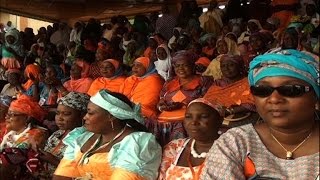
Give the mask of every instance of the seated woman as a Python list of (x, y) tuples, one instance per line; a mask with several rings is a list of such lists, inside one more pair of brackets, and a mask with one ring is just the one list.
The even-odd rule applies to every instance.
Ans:
[(250, 90), (248, 82), (244, 68), (244, 62), (240, 56), (226, 55), (221, 57), (220, 63), (220, 67), (216, 69), (222, 73), (222, 78), (216, 80), (214, 84), (210, 88), (204, 97), (214, 99), (221, 104), (226, 108), (226, 116), (233, 115), (237, 115), (238, 116), (250, 111), (255, 111), (254, 101), (252, 95), (250, 94)]
[(47, 137), (47, 131), (43, 128), (36, 125), (41, 123), (44, 118), (46, 113), (33, 98), (22, 94), (19, 98), (11, 103), (6, 118), (6, 128), (11, 130), (3, 137), (3, 140), (0, 145), (0, 157), (1, 161), (0, 168), (1, 175), (5, 175), (4, 179), (8, 178), (11, 179), (21, 179), (22, 177), (31, 176), (32, 172), (38, 167), (38, 162), (35, 158), (37, 153), (32, 150), (43, 147)]
[(8, 129), (6, 127), (5, 117), (8, 111), (8, 109), (11, 103), (12, 99), (12, 97), (10, 96), (4, 95), (0, 95), (0, 144), (2, 141), (3, 137), (8, 131)]
[(140, 112), (140, 106), (132, 104), (124, 95), (118, 93), (110, 92), (106, 90), (101, 90), (95, 95), (91, 97), (88, 105), (87, 112), (84, 118), (85, 122), (84, 127), (74, 129), (64, 138), (63, 142), (68, 146), (65, 152), (64, 156), (54, 174), (54, 180), (63, 179), (81, 178), (88, 179), (104, 179), (113, 180), (124, 179), (128, 180), (147, 179), (155, 179), (158, 175), (158, 170), (161, 159), (161, 148), (152, 134), (146, 132), (146, 128), (143, 125), (144, 120)]
[(2, 51), (2, 56), (1, 63), (5, 68), (6, 69), (19, 69), (23, 60), (24, 52), (24, 50), (22, 42), (19, 31), (18, 30), (14, 28), (5, 33), (4, 39), (5, 43), (0, 50)]
[(166, 81), (171, 78), (171, 73), (172, 66), (171, 62), (172, 60), (169, 49), (168, 48), (165, 44), (162, 44), (158, 46), (156, 50), (157, 61), (154, 62), (156, 69), (159, 75)]
[(22, 86), (24, 88), (19, 88), (17, 89), (22, 89), (22, 92), (27, 95), (30, 96), (32, 96), (34, 99), (39, 100), (39, 82), (40, 82), (42, 78), (41, 71), (41, 67), (37, 65), (33, 64), (30, 64), (26, 66), (24, 73), (24, 75), (27, 80)]
[(148, 57), (150, 60), (151, 58), (152, 51), (156, 51), (156, 50), (158, 46), (159, 45), (160, 45), (158, 41), (158, 37), (156, 36), (151, 36), (150, 38), (149, 36), (148, 42), (148, 46), (144, 51), (143, 55), (144, 57)]
[(195, 62), (197, 58), (193, 53), (186, 51), (179, 51), (174, 55), (173, 60), (173, 65), (176, 76), (172, 79), (166, 82), (163, 87), (160, 94), (160, 100), (158, 104), (158, 108), (161, 113), (160, 114), (157, 121), (153, 120), (147, 121), (147, 127), (157, 135), (163, 145), (174, 139), (187, 137), (182, 125), (184, 117), (185, 112), (185, 108), (189, 102), (204, 95), (212, 84), (212, 79), (207, 77), (203, 77), (199, 75), (196, 75), (195, 68)]
[(220, 60), (222, 56), (226, 54), (231, 55), (239, 55), (240, 53), (238, 50), (237, 45), (234, 41), (226, 37), (223, 38), (216, 41), (216, 47), (218, 55), (215, 59), (213, 59), (209, 65), (206, 70), (202, 75), (207, 76), (211, 76), (215, 79), (217, 79), (221, 78), (222, 75), (220, 71), (217, 69), (220, 65)]
[(195, 63), (196, 74), (199, 74), (200, 75), (205, 72), (205, 71), (209, 65), (211, 61), (206, 57), (200, 57)]
[(107, 60), (103, 60), (100, 64), (100, 74), (103, 76), (94, 80), (91, 85), (87, 93), (88, 95), (92, 96), (96, 94), (98, 92), (103, 89), (106, 89), (113, 92), (119, 92), (120, 87), (124, 82), (126, 78), (123, 74), (122, 68), (119, 62), (119, 61), (112, 59), (105, 59)]
[(318, 101), (320, 96), (319, 79), (319, 63), (310, 56), (296, 50), (281, 50), (281, 51), (258, 56), (250, 63), (249, 79), (251, 92), (254, 97), (257, 109), (264, 122), (253, 126), (252, 124), (234, 128), (223, 134), (214, 144), (208, 154), (201, 179), (205, 180), (210, 179), (254, 179), (317, 179), (319, 176), (319, 141), (319, 120), (315, 114), (316, 110), (315, 105)]
[(148, 118), (155, 118), (157, 113), (157, 104), (159, 101), (159, 96), (161, 89), (163, 85), (163, 80), (157, 72), (154, 63), (151, 62), (149, 58), (145, 57), (140, 57), (135, 60), (133, 64), (132, 71), (133, 75), (127, 78), (120, 88), (120, 93), (124, 94), (135, 103), (141, 105), (142, 109), (142, 115)]
[(224, 114), (223, 107), (213, 101), (202, 98), (199, 98), (190, 102), (186, 111), (184, 122), (184, 126), (190, 138), (184, 139), (177, 139), (172, 141), (168, 144), (164, 148), (162, 160), (160, 168), (160, 173), (159, 180), (173, 179), (198, 180), (202, 170), (207, 153), (215, 140), (219, 137), (218, 131), (222, 123), (223, 118)]
[(216, 54), (216, 35), (215, 35), (211, 33), (207, 34), (206, 34), (201, 37), (200, 40), (204, 45), (204, 47), (202, 49), (202, 53), (207, 57), (210, 59), (211, 59), (215, 58)]
[(84, 66), (80, 66), (83, 64), (81, 63), (76, 63), (79, 61), (75, 61), (75, 63), (71, 66), (70, 75), (71, 79), (65, 82), (63, 85), (66, 89), (67, 91), (72, 92), (87, 93), (88, 89), (89, 89), (92, 82), (92, 79), (87, 77), (83, 72), (85, 71)]
[[(263, 54), (269, 49), (268, 44), (269, 46), (270, 41), (268, 37), (268, 32), (258, 32), (251, 34), (249, 38), (249, 45), (248, 49), (251, 49), (245, 54), (247, 55), (242, 55), (243, 59), (244, 59), (245, 69), (247, 72), (249, 68), (249, 64), (252, 60), (252, 59), (258, 55)], [(272, 37), (272, 34), (271, 35)]]
[(59, 75), (58, 71), (55, 66), (49, 65), (46, 68), (45, 77), (43, 83), (40, 83), (41, 92), (40, 93), (40, 99), (39, 103), (42, 107), (43, 105), (48, 106), (56, 106), (58, 98), (62, 97), (62, 96), (67, 94), (68, 92), (62, 85), (61, 81), (59, 78), (58, 73)]
[(62, 141), (70, 131), (77, 127), (80, 127), (82, 124), (82, 120), (85, 114), (89, 100), (89, 96), (85, 94), (73, 92), (70, 92), (59, 100), (55, 118), (56, 125), (59, 127), (59, 130), (55, 131), (48, 139), (43, 150), (39, 149), (40, 153), (39, 157), (42, 162), (46, 162), (44, 165), (46, 168), (41, 171), (40, 172), (39, 178), (46, 179), (51, 179), (54, 172), (60, 161), (63, 157), (63, 153), (65, 152), (66, 146)]
[(90, 64), (89, 75), (89, 77), (93, 79), (93, 80), (97, 78), (101, 77), (100, 70), (100, 64), (103, 60), (108, 59), (111, 55), (112, 53), (111, 46), (109, 41), (105, 39), (102, 39), (98, 44), (98, 48), (95, 54), (95, 60), (94, 62)]
[(7, 77), (7, 79), (8, 83), (4, 85), (3, 89), (2, 89), (0, 94), (12, 97), (17, 97), (17, 96), (23, 88), (21, 84), (21, 72), (19, 70), (15, 69), (11, 69), (6, 71)]

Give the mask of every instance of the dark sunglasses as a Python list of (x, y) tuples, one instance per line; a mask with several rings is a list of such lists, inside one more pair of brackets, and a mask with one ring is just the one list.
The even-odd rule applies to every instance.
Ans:
[(273, 87), (264, 85), (254, 85), (256, 86), (251, 86), (250, 89), (251, 93), (255, 96), (262, 97), (267, 97), (271, 95), (274, 91), (275, 89), (281, 96), (290, 97), (297, 97), (301, 96), (306, 93), (311, 91), (313, 87), (309, 86), (297, 85), (285, 85), (277, 87)]

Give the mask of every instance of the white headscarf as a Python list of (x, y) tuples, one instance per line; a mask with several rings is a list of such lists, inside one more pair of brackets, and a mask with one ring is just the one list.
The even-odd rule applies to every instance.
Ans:
[(158, 58), (157, 58), (158, 60), (154, 62), (156, 69), (159, 75), (161, 75), (164, 79), (165, 81), (169, 79), (171, 74), (170, 75), (171, 66), (171, 62), (172, 56), (171, 58), (170, 52), (168, 48), (165, 44), (162, 44), (158, 46), (156, 50), (156, 55), (158, 55), (158, 48), (164, 48), (164, 49), (167, 54), (167, 58), (165, 60), (161, 60)]
[(133, 119), (142, 124), (144, 124), (144, 119), (141, 114), (141, 106), (139, 105), (134, 104), (133, 108), (132, 108), (127, 104), (121, 100), (109, 94), (107, 90), (100, 90), (100, 91), (90, 98), (90, 101), (96, 105), (104, 109), (110, 113), (111, 115), (120, 120), (124, 120)]

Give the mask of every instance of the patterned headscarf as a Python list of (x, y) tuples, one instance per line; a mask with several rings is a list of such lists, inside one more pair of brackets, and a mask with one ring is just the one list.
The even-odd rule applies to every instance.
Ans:
[[(225, 38), (221, 38), (217, 40), (216, 45), (216, 49), (218, 46), (218, 42), (223, 41), (227, 44), (228, 53), (226, 54), (236, 55), (240, 55), (240, 51), (239, 53), (237, 43), (227, 37), (223, 37)], [(221, 53), (219, 52), (218, 52), (219, 54)]]
[(113, 116), (120, 120), (124, 120), (133, 119), (142, 124), (144, 124), (144, 119), (141, 114), (141, 107), (140, 105), (136, 105), (132, 108), (127, 104), (121, 100), (109, 94), (107, 90), (100, 90), (99, 92), (90, 98), (90, 101), (96, 105), (106, 110)]
[(5, 106), (8, 107), (9, 107), (12, 101), (12, 97), (10, 96), (4, 95), (0, 95), (0, 103)]
[(69, 92), (68, 94), (60, 99), (58, 103), (59, 104), (72, 108), (79, 111), (86, 111), (88, 102), (89, 102), (90, 97), (86, 94), (75, 92)]
[(22, 95), (16, 100), (12, 101), (9, 108), (10, 110), (19, 112), (27, 115), (34, 118), (40, 122), (42, 122), (44, 118), (47, 114), (47, 110), (46, 112), (32, 97), (26, 95)]
[(291, 49), (286, 50), (280, 50), (280, 51), (262, 55), (256, 57), (250, 64), (249, 74), (248, 77), (250, 85), (254, 85), (260, 80), (266, 77), (287, 76), (295, 78), (300, 79), (310, 84), (313, 88), (319, 99), (320, 96), (320, 84), (319, 65), (319, 61), (316, 60), (311, 56), (299, 51)]
[(223, 106), (220, 104), (209, 99), (205, 98), (199, 98), (197, 99), (196, 99), (192, 101), (188, 104), (188, 108), (191, 104), (196, 103), (201, 103), (205, 104), (209, 106), (218, 112), (221, 117), (224, 117), (225, 116), (225, 112)]

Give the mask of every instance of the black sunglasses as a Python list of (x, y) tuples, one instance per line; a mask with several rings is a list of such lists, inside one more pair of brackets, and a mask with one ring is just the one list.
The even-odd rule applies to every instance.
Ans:
[(306, 93), (311, 91), (313, 87), (309, 86), (299, 85), (285, 85), (277, 87), (273, 87), (265, 85), (254, 85), (256, 86), (251, 86), (250, 89), (251, 93), (255, 96), (262, 97), (267, 97), (271, 95), (274, 91), (275, 89), (281, 95), (287, 97), (297, 97), (301, 96)]

